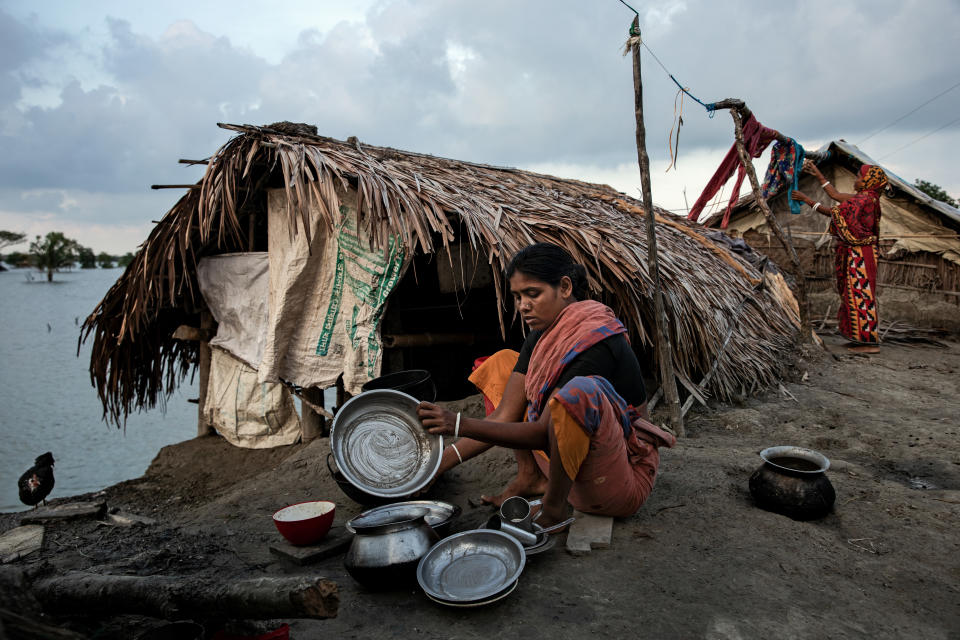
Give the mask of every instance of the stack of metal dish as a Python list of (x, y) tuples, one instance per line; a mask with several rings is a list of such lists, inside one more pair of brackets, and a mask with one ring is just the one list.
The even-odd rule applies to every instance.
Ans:
[(506, 597), (515, 589), (526, 561), (526, 555), (523, 547), (517, 539), (503, 532), (487, 529), (477, 529), (452, 535), (435, 544), (421, 559), (417, 568), (417, 578), (421, 587), (430, 599), (440, 604), (455, 607), (475, 607), (490, 604)]

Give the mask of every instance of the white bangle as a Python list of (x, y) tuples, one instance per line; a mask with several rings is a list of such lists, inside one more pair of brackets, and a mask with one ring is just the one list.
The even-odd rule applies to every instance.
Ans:
[(459, 433), (461, 418), (461, 413), (459, 412), (457, 413), (456, 422), (454, 436), (454, 438), (459, 438)]
[(812, 206), (812, 210), (816, 212), (817, 211), (819, 210), (820, 206), (821, 206), (819, 202), (817, 202)]
[(823, 188), (831, 184), (830, 183), (829, 181), (826, 181), (821, 184), (822, 189)]
[(463, 459), (458, 449), (455, 444), (451, 444), (450, 446), (452, 447), (456, 454), (460, 464), (463, 464)]

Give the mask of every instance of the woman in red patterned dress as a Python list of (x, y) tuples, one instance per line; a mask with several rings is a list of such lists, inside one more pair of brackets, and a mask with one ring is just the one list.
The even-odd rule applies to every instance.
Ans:
[(854, 186), (855, 194), (840, 193), (825, 178), (814, 164), (806, 161), (803, 168), (816, 177), (829, 197), (839, 203), (830, 210), (799, 191), (794, 191), (792, 197), (809, 205), (816, 211), (831, 218), (830, 230), (837, 240), (835, 263), (838, 290), (841, 300), (838, 315), (840, 333), (852, 343), (848, 348), (852, 351), (867, 353), (879, 353), (877, 286), (877, 254), (879, 237), (880, 211), (879, 201), (882, 190), (887, 184), (887, 177), (882, 169), (875, 165), (862, 165)]

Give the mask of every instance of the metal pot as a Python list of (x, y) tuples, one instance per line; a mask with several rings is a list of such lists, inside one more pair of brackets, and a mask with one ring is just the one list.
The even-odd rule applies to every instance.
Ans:
[(346, 479), (340, 471), (331, 464), (331, 460), (333, 456), (332, 452), (327, 454), (326, 461), (327, 468), (331, 476), (344, 494), (356, 503), (367, 506), (371, 506), (389, 504), (403, 498), (385, 498), (372, 495), (355, 486)]
[(374, 513), (357, 516), (347, 523), (356, 533), (344, 561), (345, 568), (356, 581), (370, 589), (382, 590), (408, 586), (415, 582), (418, 562), (440, 538), (424, 518), (429, 512), (426, 508), (415, 510), (405, 514), (386, 513)]
[(750, 476), (749, 489), (758, 507), (788, 516), (796, 520), (809, 520), (821, 517), (830, 512), (836, 499), (836, 493), (825, 473), (830, 464), (828, 459), (818, 452), (798, 447), (780, 446), (765, 449), (759, 454), (765, 463)]

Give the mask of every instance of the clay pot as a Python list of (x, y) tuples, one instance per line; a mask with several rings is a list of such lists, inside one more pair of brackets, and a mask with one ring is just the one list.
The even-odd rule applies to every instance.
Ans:
[(779, 446), (765, 449), (759, 455), (765, 462), (749, 478), (749, 488), (756, 504), (761, 508), (788, 516), (796, 520), (809, 520), (822, 517), (832, 510), (836, 497), (835, 491), (825, 472), (830, 466), (829, 460), (819, 452), (798, 447)]

